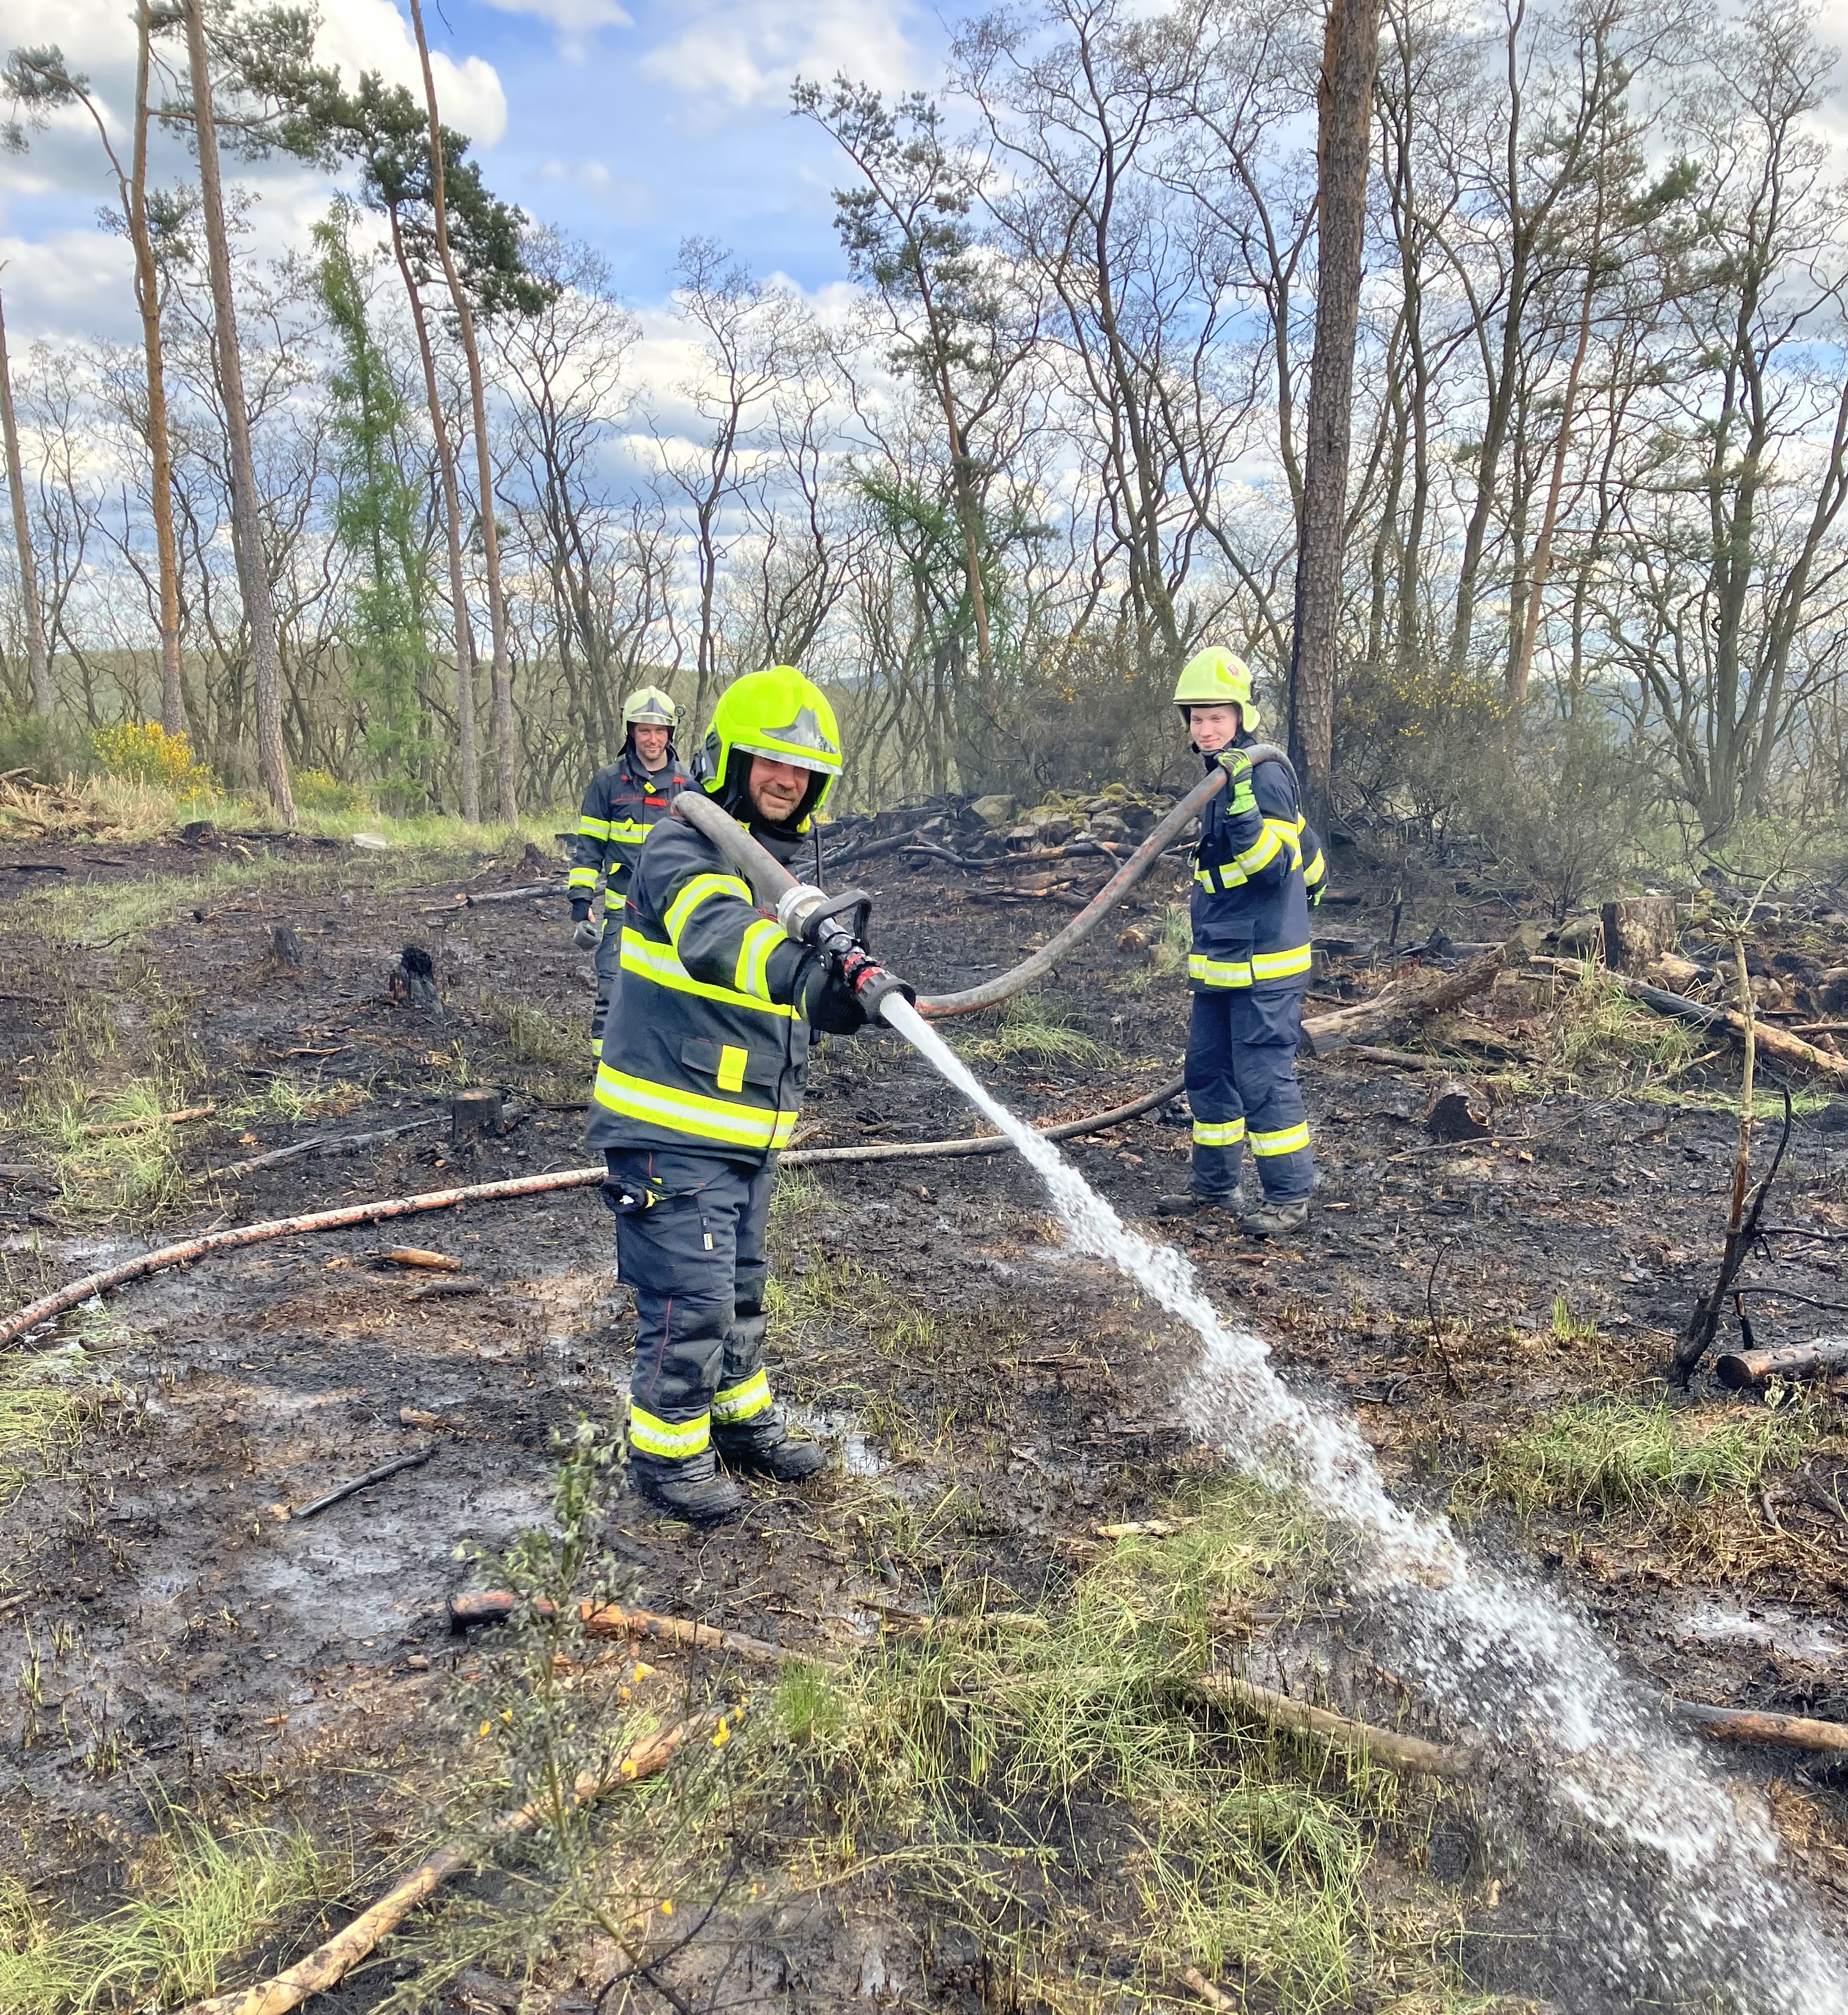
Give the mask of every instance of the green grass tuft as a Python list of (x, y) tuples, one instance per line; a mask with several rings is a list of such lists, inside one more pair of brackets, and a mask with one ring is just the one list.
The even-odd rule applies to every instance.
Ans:
[(83, 2015), (83, 2010), (134, 2005), (164, 2006), (217, 1992), (233, 1978), (241, 1960), (307, 1917), (310, 1907), (341, 1892), (351, 1878), (345, 1860), (326, 1855), (299, 1829), (238, 1827), (221, 1834), (189, 1819), (173, 1820), (128, 1900), (99, 1918), (59, 1925), (46, 1922), (16, 1882), (0, 1885), (0, 2010), (20, 2015)]
[(1800, 1401), (1776, 1406), (1733, 1406), (1712, 1410), (1678, 1410), (1630, 1397), (1575, 1400), (1499, 1442), (1479, 1473), (1480, 1488), (1524, 1514), (1545, 1509), (1585, 1511), (1647, 1510), (1672, 1499), (1756, 1487), (1768, 1474), (1798, 1464), (1819, 1439), (1823, 1429), (1812, 1405)]
[(1017, 996), (1003, 1005), (995, 1034), (961, 1043), (960, 1052), (966, 1061), (996, 1064), (1021, 1061), (1042, 1067), (1059, 1065), (1083, 1068), (1104, 1068), (1120, 1060), (1113, 1049), (1071, 1025), (1070, 1017), (1032, 993)]

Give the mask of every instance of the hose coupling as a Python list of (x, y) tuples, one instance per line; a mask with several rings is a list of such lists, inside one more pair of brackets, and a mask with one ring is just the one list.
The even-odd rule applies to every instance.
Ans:
[(791, 939), (800, 941), (809, 940), (811, 928), (824, 916), (829, 903), (825, 892), (813, 885), (797, 882), (784, 893), (776, 906), (776, 920)]

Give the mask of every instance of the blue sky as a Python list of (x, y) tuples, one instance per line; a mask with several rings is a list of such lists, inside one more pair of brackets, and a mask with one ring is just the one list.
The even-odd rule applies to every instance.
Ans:
[[(827, 79), (841, 69), (889, 90), (936, 82), (949, 35), (937, 12), (909, 0), (425, 0), (446, 117), (473, 133), (491, 185), (537, 217), (592, 242), (608, 257), (624, 296), (639, 307), (661, 300), (680, 240), (695, 232), (719, 238), (761, 273), (782, 271), (807, 290), (842, 277), (845, 265), (833, 232), (831, 189), (843, 175), (830, 142), (788, 113), (790, 81), (798, 73)], [(13, 342), (98, 335), (133, 337), (126, 248), (95, 221), (113, 188), (92, 128), (74, 113), (61, 116), (23, 157), (0, 156), (0, 277)], [(5, 45), (54, 41), (92, 77), (119, 138), (128, 110), (133, 54), (129, 0), (6, 0)], [(321, 50), (350, 70), (366, 66), (415, 82), (407, 9), (393, 0), (321, 0)], [(303, 242), (331, 192), (325, 179), (277, 162), (232, 171), (257, 197), (249, 217), (252, 248), (271, 252)], [(171, 181), (191, 173), (185, 154), (170, 142), (156, 172)]]

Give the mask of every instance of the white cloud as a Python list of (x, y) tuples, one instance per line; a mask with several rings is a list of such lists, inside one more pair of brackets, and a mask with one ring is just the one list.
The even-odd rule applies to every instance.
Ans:
[(0, 255), (9, 335), (16, 346), (39, 337), (57, 339), (100, 335), (126, 342), (133, 340), (138, 330), (131, 292), (131, 255), (126, 240), (94, 231), (63, 230), (35, 241), (13, 235), (0, 237)]
[(615, 221), (631, 225), (647, 221), (656, 214), (656, 190), (646, 181), (615, 176), (605, 163), (595, 158), (572, 163), (554, 158), (544, 163), (536, 172), (540, 181), (577, 189)]
[(784, 97), (798, 74), (827, 80), (839, 71), (888, 90), (921, 82), (920, 60), (904, 32), (904, 0), (689, 0), (680, 10), (680, 31), (672, 40), (647, 52), (641, 66), (647, 74), (691, 98), (716, 99), (734, 106), (777, 102)]
[(584, 59), (591, 36), (604, 28), (633, 26), (633, 19), (615, 0), (485, 0), (486, 4), (502, 12), (534, 15), (551, 23), (557, 31), (561, 53), (566, 59), (576, 63)]
[[(421, 70), (409, 20), (390, 0), (322, 0), (316, 52), (323, 61), (336, 63), (350, 79), (368, 70), (378, 70), (389, 84), (404, 84), (421, 99), (422, 89)], [(472, 56), (458, 65), (444, 52), (432, 51), (432, 67), (443, 120), (486, 149), (497, 144), (507, 130), (507, 104), (498, 74), (490, 63)]]

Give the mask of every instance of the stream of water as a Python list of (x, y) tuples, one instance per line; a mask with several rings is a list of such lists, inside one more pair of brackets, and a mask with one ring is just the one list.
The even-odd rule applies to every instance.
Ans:
[(1297, 1489), (1360, 1543), (1357, 1588), (1399, 1670), (1459, 1722), (1491, 1740), (1507, 1759), (1509, 1791), (1570, 1861), (1569, 1920), (1560, 1926), (1582, 1974), (1602, 1986), (1601, 2002), (1750, 2015), (1848, 2015), (1848, 1959), (1778, 1873), (1778, 1842), (1759, 1801), (1735, 1791), (1646, 1692), (1627, 1679), (1588, 1622), (1556, 1596), (1474, 1561), (1446, 1523), (1396, 1504), (1354, 1424), (1292, 1394), (1269, 1366), (1269, 1346), (1251, 1331), (1223, 1324), (1182, 1254), (1132, 1231), (1057, 1149), (992, 1097), (914, 1008), (895, 995), (881, 1004), (885, 1020), (1007, 1136), (1043, 1180), (1076, 1248), (1112, 1264), (1199, 1335), (1204, 1354), (1179, 1396), (1189, 1429), (1250, 1471)]

